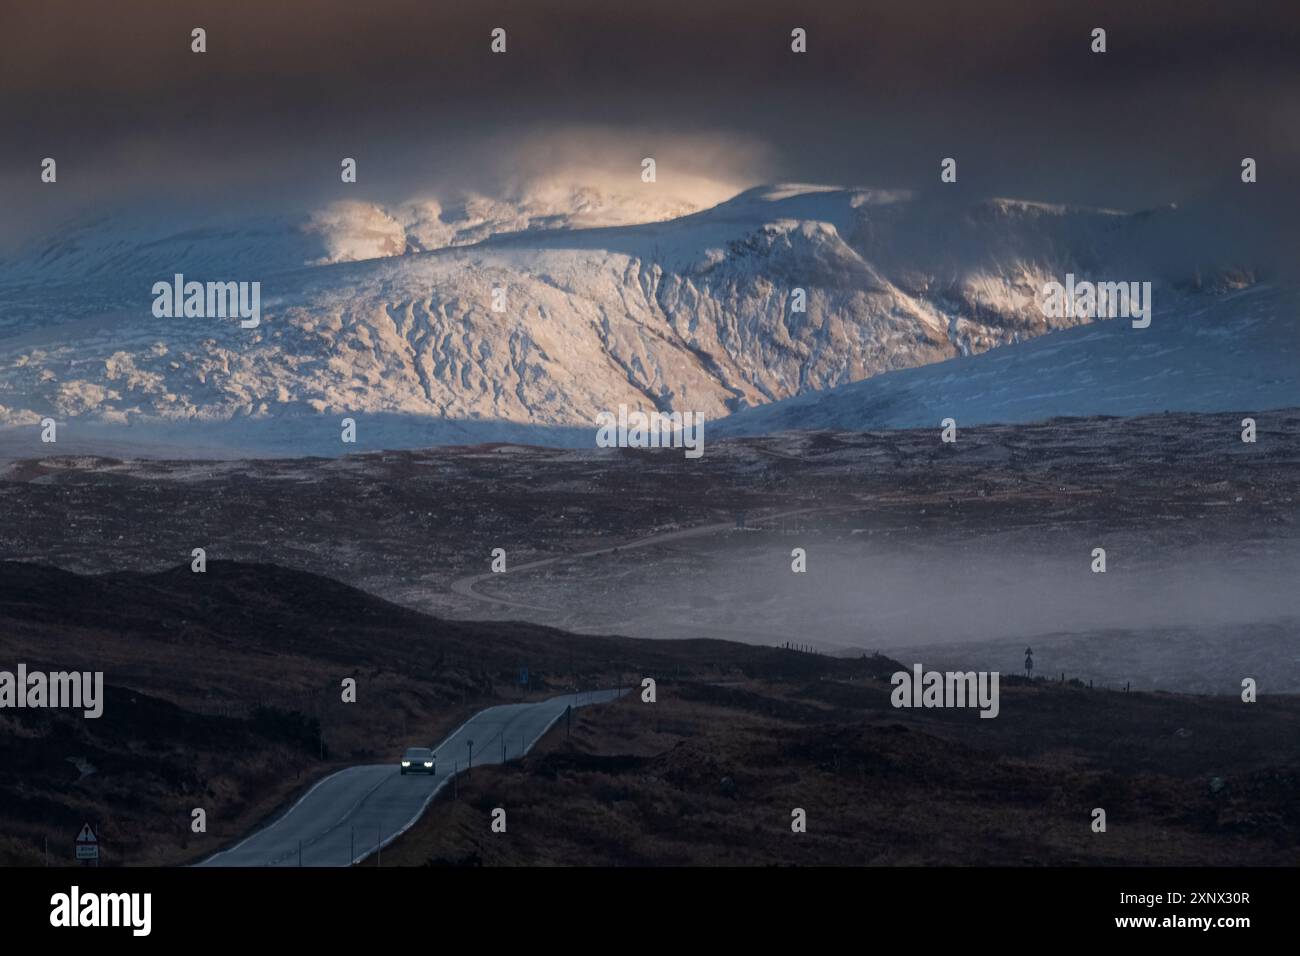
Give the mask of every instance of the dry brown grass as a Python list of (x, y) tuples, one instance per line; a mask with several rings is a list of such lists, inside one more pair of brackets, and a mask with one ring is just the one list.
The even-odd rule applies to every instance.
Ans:
[[(323, 577), (270, 566), (212, 562), (203, 576), (182, 568), (152, 575), (127, 573), (88, 578), (48, 568), (0, 562), (0, 668), (104, 671), (107, 697), (103, 717), (88, 721), (75, 712), (9, 710), (0, 719), (0, 864), (41, 864), (48, 839), (52, 863), (71, 863), (73, 839), (84, 821), (98, 824), (107, 861), (118, 863), (175, 863), (198, 859), (242, 837), (316, 779), (343, 765), (391, 760), (406, 745), (435, 743), (477, 709), (522, 696), (514, 680), (523, 662), (531, 669), (533, 698), (583, 687), (612, 686), (637, 674), (682, 674), (719, 680), (751, 674), (845, 672), (860, 665), (720, 641), (669, 642), (578, 636), (528, 624), (446, 622), (397, 606)], [(208, 833), (190, 832), (191, 810), (207, 810)], [(357, 702), (341, 701), (342, 678), (357, 680)], [(84, 777), (68, 757), (95, 767)]]
[[(1274, 751), (1272, 743), (1300, 738), (1300, 700), (1275, 698), (1266, 707), (1219, 699), (1093, 691), (1040, 682), (1004, 688), (1001, 717), (982, 721), (972, 712), (893, 710), (884, 682), (755, 683), (725, 687), (689, 684), (667, 689), (653, 706), (632, 698), (578, 713), (571, 738), (559, 725), (522, 764), (479, 770), (460, 787), (460, 801), (442, 800), (384, 856), (384, 865), (457, 864), (520, 865), (1294, 865), (1300, 857), (1300, 786), (1294, 751)], [(491, 809), (507, 809), (507, 834), (489, 832)], [(797, 806), (807, 810), (808, 833), (792, 833), (790, 813)], [(1090, 831), (1091, 809), (1107, 809), (1107, 833)], [(1226, 784), (1217, 796), (1208, 785), (1215, 775)]]

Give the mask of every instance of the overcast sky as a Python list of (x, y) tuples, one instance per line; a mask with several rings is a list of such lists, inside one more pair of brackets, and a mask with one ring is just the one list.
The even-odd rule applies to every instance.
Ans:
[[(935, 189), (941, 157), (956, 157), (962, 195), (1005, 195), (1134, 209), (1233, 189), (1243, 155), (1260, 162), (1255, 199), (1269, 209), (1293, 208), (1300, 165), (1300, 3), (1228, 2), (1081, 3), (1076, 0), (916, 0), (764, 3), (753, 0), (462, 0), (232, 0), (198, 3), (181, 0), (8, 0), (0, 36), (0, 183), (9, 237), (108, 199), (163, 204), (193, 199), (228, 204), (339, 198), (338, 159), (356, 156), (361, 177), (351, 196), (396, 200), (421, 190), (488, 189), (518, 176), (557, 173), (577, 159), (639, 173), (638, 156), (656, 156), (662, 180), (675, 169), (742, 185), (775, 179)], [(39, 162), (57, 157), (60, 181), (53, 187), (39, 183)], [(506, 55), (489, 53), (489, 32), (498, 25), (509, 31)], [(1107, 28), (1109, 53), (1090, 53), (1090, 30)], [(808, 54), (790, 53), (790, 29), (808, 30)], [(190, 29), (207, 28), (208, 53), (190, 53)]]

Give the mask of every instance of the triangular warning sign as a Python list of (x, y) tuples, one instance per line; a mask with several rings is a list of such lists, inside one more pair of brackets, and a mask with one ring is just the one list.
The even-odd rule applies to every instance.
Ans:
[(86, 842), (97, 842), (97, 837), (88, 822), (83, 827), (75, 841), (81, 843)]

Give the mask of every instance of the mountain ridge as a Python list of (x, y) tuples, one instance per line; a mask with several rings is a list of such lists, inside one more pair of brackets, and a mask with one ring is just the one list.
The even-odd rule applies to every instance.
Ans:
[[(461, 220), (490, 233), (469, 243), (447, 232), (415, 244), (369, 229), (373, 215), (354, 207), (331, 254), (329, 236), (273, 224), (249, 227), (271, 247), (240, 245), (240, 233), (189, 230), (131, 243), (131, 224), (97, 244), (76, 235), (44, 247), (60, 254), (0, 264), (0, 425), (33, 425), (46, 416), (101, 425), (232, 422), (318, 414), (413, 416), (437, 425), (456, 422), (577, 428), (590, 426), (597, 412), (619, 407), (694, 411), (710, 419), (905, 369), (977, 354), (1081, 323), (1077, 318), (1046, 318), (1036, 300), (1043, 284), (1074, 270), (1097, 279), (1133, 279), (1124, 264), (1154, 227), (1164, 232), (1176, 209), (1137, 214), (1007, 199), (981, 200), (961, 207), (899, 191), (779, 183), (746, 190), (715, 206), (651, 223), (608, 222), (618, 216), (594, 200), (586, 212), (538, 215), (489, 207)], [(249, 334), (222, 320), (153, 318), (148, 287), (193, 263), (232, 272), (186, 276), (250, 281), (262, 274), (263, 325)], [(1174, 313), (1208, 301), (1189, 268), (1156, 280)], [(1222, 288), (1248, 286), (1256, 280), (1250, 269), (1224, 270)]]

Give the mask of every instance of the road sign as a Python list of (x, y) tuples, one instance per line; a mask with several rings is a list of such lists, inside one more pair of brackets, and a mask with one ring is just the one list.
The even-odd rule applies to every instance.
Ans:
[(75, 859), (85, 861), (98, 861), (99, 855), (98, 838), (90, 824), (86, 822), (75, 840)]

